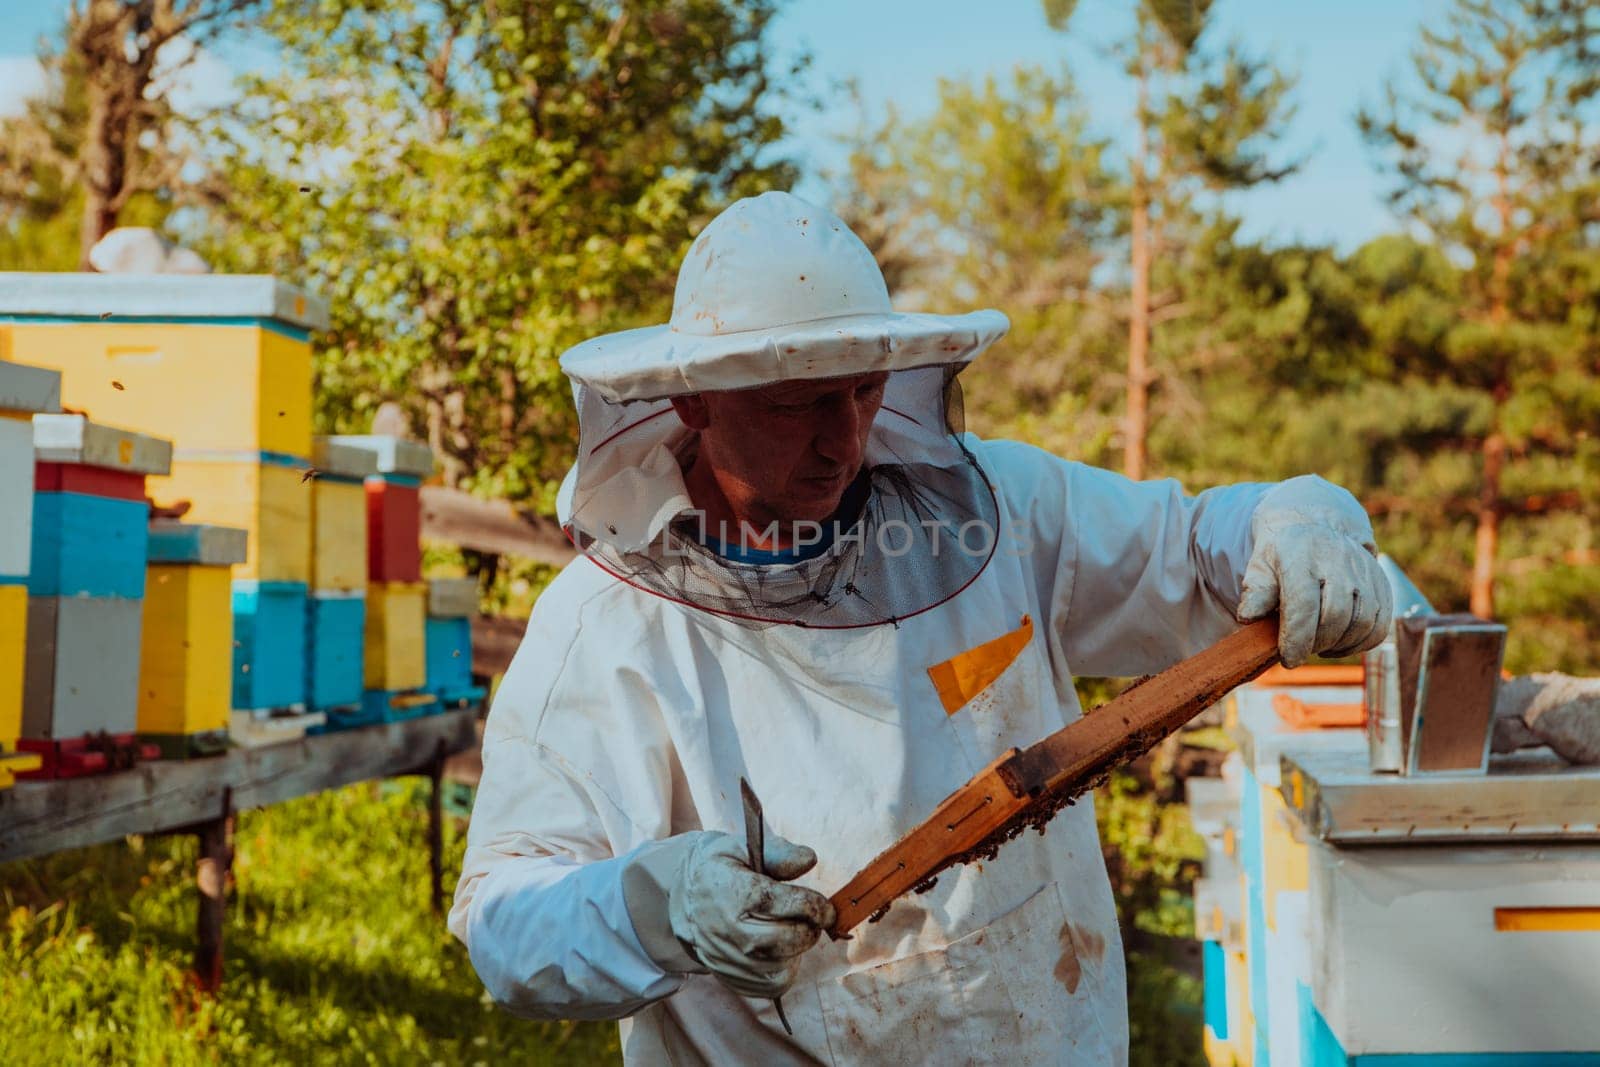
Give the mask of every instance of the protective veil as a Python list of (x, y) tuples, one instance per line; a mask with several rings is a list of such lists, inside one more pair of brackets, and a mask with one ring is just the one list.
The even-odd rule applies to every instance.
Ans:
[[(771, 1004), (648, 952), (628, 912), (623, 875), (663, 840), (702, 829), (743, 836), (740, 776), (761, 795), (772, 833), (816, 849), (818, 865), (795, 882), (829, 894), (1007, 748), (1029, 744), (1080, 716), (1071, 677), (1149, 674), (1231, 632), (1252, 547), (1251, 513), (1269, 486), (1238, 485), (1187, 497), (1173, 481), (1137, 483), (1020, 445), (955, 434), (946, 416), (954, 372), (1004, 331), (997, 312), (950, 318), (894, 314), (869, 253), (831, 214), (781, 193), (734, 206), (695, 243), (681, 273), (672, 326), (601, 338), (564, 357), (584, 419), (579, 461), (562, 489), (562, 521), (584, 553), (542, 595), (485, 728), (483, 774), (450, 923), (496, 1001), (532, 1018), (622, 1018), (624, 1054), (631, 1063), (1122, 1064), (1128, 1055), (1125, 973), (1115, 910), (1088, 799), (1062, 812), (1045, 835), (1025, 834), (985, 864), (955, 868), (843, 942), (823, 941), (800, 957), (784, 1003), (795, 1034), (784, 1034)], [(680, 468), (690, 436), (663, 397), (875, 370), (892, 373), (866, 452), (870, 490), (856, 537), (800, 564), (762, 567), (728, 562), (680, 531), (688, 501)], [(811, 286), (832, 287), (811, 306), (744, 307), (751, 294)], [(982, 684), (954, 694), (929, 669), (976, 659)], [(965, 527), (967, 544), (936, 550), (930, 539)], [(923, 539), (879, 544), (875, 533), (891, 526)]]
[[(787, 194), (770, 194), (737, 204), (700, 234), (684, 259), (671, 324), (596, 338), (565, 354), (562, 363), (574, 382), (581, 429), (579, 457), (563, 487), (559, 509), (570, 536), (598, 565), (640, 588), (739, 620), (837, 628), (882, 624), (929, 610), (969, 583), (989, 560), (999, 527), (995, 494), (961, 438), (957, 372), (1006, 331), (1008, 321), (995, 310), (954, 316), (896, 313), (871, 254), (837, 217)], [(890, 374), (864, 462), (869, 486), (858, 525), (832, 551), (801, 565), (780, 567), (731, 564), (703, 545), (681, 478), (696, 438), (675, 416), (669, 398), (686, 393), (748, 389), (794, 379), (817, 380), (882, 371)]]

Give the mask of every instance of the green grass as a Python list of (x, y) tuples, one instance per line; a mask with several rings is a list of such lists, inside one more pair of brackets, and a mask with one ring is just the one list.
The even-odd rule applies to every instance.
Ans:
[[(464, 951), (428, 908), (424, 786), (387, 789), (365, 784), (239, 816), (236, 839), (236, 889), (227, 913), (225, 991), (215, 1000), (194, 995), (188, 983), (196, 909), (193, 838), (139, 839), (0, 866), (0, 1020), (0, 1062), (13, 1067), (35, 1064), (116, 1063), (150, 1064), (237, 1063), (593, 1064), (619, 1059), (615, 1024), (529, 1023), (502, 1012), (485, 998)], [(447, 833), (447, 885), (453, 886), (463, 843), (458, 827)]]
[[(188, 982), (196, 911), (193, 838), (137, 839), (0, 867), (0, 1064), (304, 1064), (595, 1064), (620, 1059), (614, 1024), (529, 1023), (502, 1012), (484, 996), (466, 955), (427, 906), (425, 787), (414, 781), (388, 787), (370, 783), (240, 815), (236, 832), (235, 889), (228, 909), (224, 995), (214, 1000), (196, 995)], [(1187, 894), (1196, 849), (1181, 806), (1166, 805), (1120, 776), (1101, 796), (1102, 823), (1125, 920), (1156, 933), (1186, 935), (1193, 930)], [(1134, 1066), (1199, 1063), (1200, 986), (1159, 961), (1133, 954), (1129, 961)], [(453, 886), (463, 845), (459, 822), (446, 835), (447, 886)]]

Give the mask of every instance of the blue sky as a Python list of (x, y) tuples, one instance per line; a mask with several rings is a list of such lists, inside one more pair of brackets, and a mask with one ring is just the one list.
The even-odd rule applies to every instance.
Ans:
[[(1217, 0), (1212, 35), (1238, 38), (1299, 74), (1298, 109), (1288, 146), (1291, 155), (1311, 154), (1305, 170), (1279, 185), (1235, 196), (1231, 205), (1245, 219), (1245, 234), (1275, 243), (1302, 241), (1333, 244), (1345, 249), (1396, 225), (1382, 203), (1383, 184), (1353, 128), (1352, 116), (1359, 103), (1376, 100), (1386, 78), (1404, 71), (1407, 54), (1422, 23), (1438, 21), (1449, 0)], [(928, 113), (935, 104), (938, 79), (1002, 74), (1019, 64), (1066, 64), (1084, 90), (1103, 133), (1115, 137), (1124, 132), (1131, 104), (1128, 84), (1097, 47), (1114, 39), (1126, 24), (1132, 0), (1081, 0), (1070, 33), (1064, 37), (1047, 29), (1038, 0), (792, 0), (775, 28), (777, 44), (786, 49), (809, 48), (814, 58), (812, 79), (818, 88), (844, 78), (856, 78), (870, 107), (893, 101), (908, 118)], [(26, 76), (26, 58), (40, 35), (55, 32), (67, 0), (0, 0), (0, 107)], [(854, 120), (850, 108), (797, 117), (795, 148), (809, 165), (820, 170), (840, 160), (833, 138)]]

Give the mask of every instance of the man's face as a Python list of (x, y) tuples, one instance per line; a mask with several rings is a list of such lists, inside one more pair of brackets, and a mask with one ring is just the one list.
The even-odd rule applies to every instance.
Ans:
[(673, 400), (684, 424), (700, 432), (700, 461), (710, 467), (724, 496), (737, 512), (756, 524), (824, 519), (836, 509), (842, 495), (861, 469), (872, 422), (882, 403), (887, 372), (834, 379), (785, 382), (754, 389), (696, 394)]

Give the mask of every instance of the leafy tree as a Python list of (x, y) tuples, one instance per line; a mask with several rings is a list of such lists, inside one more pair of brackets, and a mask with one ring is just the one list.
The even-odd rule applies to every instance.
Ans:
[[(89, 83), (84, 56), (72, 50), (69, 45), (41, 51), (46, 83), (42, 93), (23, 102), (22, 114), (0, 119), (0, 269), (73, 271), (83, 265), (87, 246), (82, 245), (88, 198), (81, 164), (89, 131)], [(158, 225), (164, 216), (171, 196), (138, 181), (121, 196), (115, 215), (125, 225)], [(166, 156), (165, 127), (147, 122), (134, 139), (134, 170), (141, 175), (153, 169), (153, 159)], [(159, 97), (145, 104), (150, 115), (164, 106)]]
[[(186, 158), (172, 144), (173, 114), (167, 96), (173, 74), (195, 55), (196, 47), (236, 24), (260, 0), (73, 0), (67, 11), (62, 45), (41, 55), (51, 87), (42, 99), (29, 101), (23, 115), (0, 123), (0, 221), (7, 225), (1, 253), (30, 269), (68, 269), (63, 232), (68, 215), (77, 215), (77, 269), (89, 269), (88, 253), (97, 241), (118, 224), (150, 224), (166, 213), (156, 205), (170, 203)], [(132, 218), (123, 214), (136, 204)]]
[(320, 420), (329, 429), (360, 427), (383, 399), (403, 401), (442, 460), (447, 482), (548, 508), (570, 458), (575, 424), (558, 354), (585, 336), (665, 318), (675, 266), (697, 228), (727, 199), (790, 183), (793, 170), (770, 150), (784, 128), (774, 109), (790, 72), (776, 70), (766, 34), (777, 0), (531, 4), (492, 0), (331, 0), (315, 5), (280, 0), (262, 25), (281, 48), (285, 70), (247, 82), (246, 107), (207, 126), (212, 149), (221, 159), (210, 194), (214, 259), (234, 269), (284, 271), (303, 277), (333, 304), (334, 328), (322, 336), (317, 365)]
[(1114, 381), (1104, 370), (1115, 358), (1116, 301), (1102, 290), (1100, 276), (1126, 230), (1122, 186), (1109, 166), (1107, 141), (1090, 135), (1087, 106), (1068, 75), (1039, 69), (1017, 69), (1006, 85), (991, 77), (978, 84), (941, 81), (938, 105), (926, 120), (907, 124), (894, 113), (858, 139), (851, 158), (850, 190), (840, 197), (907, 304), (1001, 307), (1012, 318), (1012, 333), (966, 375), (968, 417), (979, 432), (1021, 436), (1066, 453), (1102, 459), (1114, 435)]
[[(1415, 88), (1389, 87), (1382, 107), (1361, 111), (1357, 122), (1393, 177), (1392, 202), (1460, 269), (1448, 311), (1439, 308), (1422, 323), (1389, 322), (1380, 333), (1396, 379), (1414, 397), (1430, 393), (1456, 412), (1450, 444), (1429, 465), (1466, 477), (1454, 485), (1441, 484), (1450, 511), (1469, 505), (1474, 518), (1471, 610), (1486, 617), (1495, 614), (1496, 562), (1506, 518), (1574, 507), (1595, 515), (1598, 454), (1592, 433), (1600, 421), (1600, 287), (1600, 243), (1600, 169), (1596, 168), (1595, 123), (1600, 87), (1590, 51), (1600, 32), (1591, 6), (1556, 0), (1458, 0), (1443, 27), (1423, 30), (1413, 58)], [(1477, 453), (1473, 472), (1464, 453)]]
[(60, 161), (76, 158), (85, 119), (83, 81), (58, 67), (49, 71), (44, 94), (24, 101), (23, 114), (0, 120), (0, 270), (74, 270), (80, 261), (79, 233), (83, 214), (83, 192)]
[(1268, 248), (1239, 239), (1237, 220), (1218, 217), (1197, 232), (1181, 262), (1185, 312), (1164, 329), (1159, 344), (1169, 366), (1181, 366), (1186, 373), (1167, 375), (1163, 398), (1166, 416), (1151, 427), (1150, 450), (1163, 470), (1197, 487), (1248, 478), (1273, 479), (1306, 472), (1323, 473), (1344, 454), (1344, 447), (1328, 448), (1342, 430), (1312, 449), (1286, 449), (1306, 403), (1364, 381), (1375, 365), (1362, 312), (1364, 295), (1344, 262), (1330, 249), (1298, 246)]
[[(1293, 82), (1266, 61), (1250, 55), (1236, 42), (1213, 48), (1206, 35), (1213, 0), (1139, 0), (1133, 33), (1116, 47), (1136, 88), (1133, 118), (1134, 143), (1126, 158), (1129, 205), (1129, 269), (1124, 470), (1133, 479), (1147, 476), (1151, 388), (1182, 364), (1182, 353), (1163, 353), (1153, 348), (1156, 326), (1189, 312), (1185, 283), (1205, 273), (1184, 260), (1207, 222), (1201, 195), (1277, 181), (1293, 171), (1297, 164), (1277, 164), (1268, 159), (1293, 113), (1287, 101)], [(1077, 0), (1043, 0), (1047, 21), (1057, 30), (1067, 29)]]

